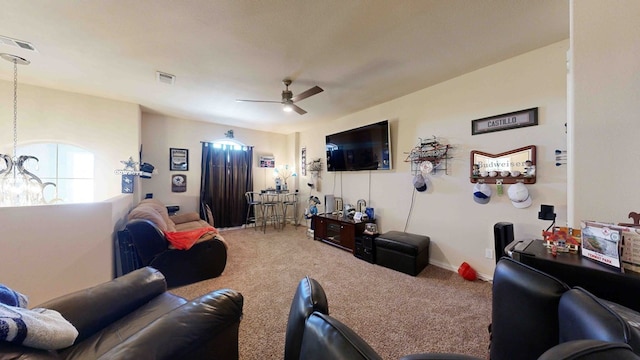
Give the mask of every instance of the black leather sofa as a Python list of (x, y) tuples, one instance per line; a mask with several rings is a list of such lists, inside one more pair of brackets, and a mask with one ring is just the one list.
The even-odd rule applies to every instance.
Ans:
[[(637, 328), (640, 323), (640, 315), (632, 310), (598, 298), (581, 288), (572, 288), (556, 278), (509, 258), (503, 258), (498, 263), (494, 272), (490, 354), (491, 360), (522, 359), (640, 359), (640, 333)], [(380, 359), (379, 355), (361, 338), (344, 324), (328, 315), (328, 306), (324, 291), (318, 282), (307, 277), (301, 280), (293, 299), (289, 316), (285, 344), (285, 360), (302, 359)], [(437, 359), (476, 359), (462, 354), (447, 354), (426, 353), (406, 355), (402, 360)]]
[(45, 351), (6, 343), (0, 344), (0, 359), (116, 359), (120, 360), (129, 359), (141, 360), (148, 359), (238, 359), (238, 333), (243, 307), (243, 298), (241, 294), (228, 288), (212, 292), (190, 301), (167, 292), (167, 287), (164, 276), (156, 269), (145, 267), (108, 282), (48, 301), (37, 306), (58, 311), (80, 332), (72, 346), (58, 351)]
[(137, 258), (135, 262), (141, 267), (150, 266), (159, 270), (165, 275), (169, 289), (220, 276), (226, 267), (227, 259), (227, 247), (223, 240), (217, 236), (207, 240), (195, 243), (189, 250), (172, 249), (163, 232), (158, 226), (149, 220), (139, 219), (129, 220), (119, 235), (120, 240), (130, 244)]

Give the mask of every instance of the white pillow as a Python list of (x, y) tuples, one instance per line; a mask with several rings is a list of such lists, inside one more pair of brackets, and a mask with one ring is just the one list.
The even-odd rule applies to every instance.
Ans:
[[(58, 312), (54, 310), (41, 308), (27, 309), (27, 297), (6, 287), (7, 286), (0, 285), (1, 290), (6, 296), (0, 299), (0, 341), (4, 341), (35, 348), (49, 350), (61, 349), (72, 345), (77, 337), (78, 333), (77, 329)], [(14, 304), (18, 306), (11, 306)]]

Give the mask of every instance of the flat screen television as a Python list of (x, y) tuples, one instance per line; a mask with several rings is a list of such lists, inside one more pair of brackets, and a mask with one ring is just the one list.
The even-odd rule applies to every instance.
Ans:
[(392, 170), (390, 130), (388, 119), (379, 122), (326, 136), (326, 145), (327, 171), (349, 171), (372, 170)]

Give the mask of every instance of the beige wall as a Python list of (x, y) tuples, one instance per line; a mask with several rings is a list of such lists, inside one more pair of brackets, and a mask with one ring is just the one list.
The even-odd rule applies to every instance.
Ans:
[(569, 202), (574, 211), (570, 219), (571, 224), (578, 227), (581, 220), (596, 220), (616, 223), (632, 221), (628, 217), (629, 212), (640, 212), (640, 196), (639, 185), (640, 173), (638, 143), (640, 131), (640, 27), (637, 22), (640, 17), (640, 2), (635, 0), (600, 1), (596, 0), (571, 1), (572, 25), (571, 29), (572, 45), (571, 75), (573, 82), (572, 112), (569, 122), (572, 145), (569, 152), (570, 164)]
[[(273, 173), (272, 169), (264, 169), (257, 167), (260, 155), (275, 156), (277, 165), (288, 164), (293, 165), (293, 147), (294, 135), (289, 136), (280, 134), (233, 127), (216, 124), (188, 120), (153, 114), (144, 113), (142, 121), (142, 131), (143, 161), (153, 164), (158, 172), (150, 179), (141, 179), (142, 194), (152, 193), (155, 198), (166, 204), (181, 205), (181, 211), (198, 211), (202, 154), (201, 142), (206, 142), (225, 139), (224, 134), (229, 130), (234, 130), (234, 139), (249, 146), (254, 146), (254, 160), (253, 164), (254, 180), (254, 189), (258, 190), (274, 186)], [(185, 148), (189, 150), (189, 170), (182, 172), (169, 170), (169, 148)], [(187, 174), (187, 191), (182, 193), (171, 193), (171, 176), (175, 174)]]
[[(132, 156), (137, 162), (141, 112), (139, 105), (85, 95), (66, 92), (19, 84), (18, 95), (18, 144), (38, 142), (58, 142), (70, 144), (86, 149), (95, 155), (95, 201), (103, 201), (121, 193), (120, 177), (115, 175), (113, 171), (125, 167), (119, 162)], [(0, 153), (13, 154), (13, 134), (12, 130), (13, 108), (13, 83), (0, 80), (0, 117), (3, 127), (0, 133)]]
[[(320, 192), (341, 195), (350, 203), (364, 197), (376, 210), (381, 230), (403, 230), (432, 236), (432, 263), (454, 269), (466, 260), (486, 278), (492, 273), (494, 260), (484, 258), (484, 249), (493, 247), (493, 224), (500, 221), (514, 222), (517, 238), (536, 237), (549, 223), (536, 219), (540, 204), (555, 204), (559, 224), (577, 225), (581, 219), (624, 221), (629, 211), (636, 211), (640, 195), (636, 190), (639, 167), (614, 168), (612, 164), (636, 164), (635, 138), (638, 131), (639, 58), (638, 29), (635, 25), (640, 9), (640, 3), (632, 0), (603, 3), (597, 0), (572, 1), (572, 55), (570, 81), (566, 82), (565, 54), (569, 47), (567, 40), (336, 120), (299, 134), (281, 135), (147, 114), (142, 115), (142, 136), (136, 119), (140, 118), (137, 105), (25, 86), (20, 86), (20, 142), (61, 139), (106, 155), (100, 168), (106, 194), (114, 196), (120, 192), (120, 181), (111, 174), (121, 160), (137, 154), (140, 137), (144, 146), (144, 160), (155, 165), (161, 173), (141, 182), (142, 192), (154, 192), (160, 200), (196, 209), (199, 184), (200, 141), (218, 140), (231, 128), (239, 141), (256, 146), (255, 156), (272, 155), (298, 164), (300, 147), (307, 147), (307, 158), (324, 157), (324, 135), (386, 118), (392, 121), (394, 171), (322, 174)], [(0, 210), (0, 269), (4, 283), (31, 294), (34, 303), (67, 291), (99, 282), (111, 275), (113, 232), (136, 197), (119, 195), (104, 203)], [(528, 209), (516, 210), (505, 196), (494, 196), (487, 206), (473, 203), (469, 178), (469, 150), (500, 152), (529, 144), (538, 145), (538, 184), (528, 186), (535, 203)], [(455, 147), (448, 174), (429, 175), (430, 190), (413, 195), (409, 165), (403, 161), (419, 137), (438, 136)], [(530, 128), (470, 136), (470, 120), (531, 107), (540, 107), (540, 125)], [(168, 147), (190, 148), (189, 191), (185, 194), (171, 194), (168, 164)], [(0, 80), (0, 118), (10, 119), (11, 84)], [(567, 167), (555, 167), (553, 151), (568, 146), (570, 163), (567, 188)], [(256, 189), (272, 185), (272, 176), (262, 169), (254, 168)], [(12, 141), (8, 130), (0, 133), (0, 150), (6, 152)], [(307, 194), (306, 178), (298, 178), (302, 193)], [(568, 120), (570, 132), (567, 146), (563, 124)]]
[(108, 201), (86, 204), (70, 204), (12, 208), (0, 207), (0, 271), (3, 283), (29, 296), (29, 305), (34, 306), (48, 299), (113, 279), (113, 262), (114, 226), (131, 207), (132, 195), (122, 195)]
[[(23, 85), (19, 85), (19, 102), (18, 137), (19, 143), (46, 141), (64, 142), (84, 148), (95, 154), (95, 194), (97, 202), (89, 204), (70, 204), (12, 208), (0, 208), (0, 264), (1, 282), (13, 287), (30, 296), (30, 304), (35, 305), (49, 298), (111, 279), (113, 274), (113, 246), (115, 231), (120, 229), (123, 218), (138, 198), (134, 195), (121, 195), (121, 178), (113, 171), (124, 166), (119, 162), (131, 156), (137, 159), (140, 130), (140, 111), (137, 105), (83, 95)], [(13, 134), (11, 130), (12, 108), (12, 83), (0, 80), (0, 119), (6, 128), (0, 132), (0, 152), (12, 153)]]
[[(493, 224), (503, 221), (514, 223), (516, 238), (535, 238), (550, 224), (537, 219), (540, 204), (555, 205), (559, 224), (566, 224), (566, 167), (556, 167), (554, 150), (566, 148), (565, 124), (566, 120), (566, 72), (565, 55), (570, 42), (564, 41), (471, 73), (409, 95), (319, 126), (301, 134), (300, 144), (307, 147), (308, 157), (324, 157), (324, 135), (350, 128), (386, 119), (392, 122), (393, 171), (322, 173), (320, 196), (331, 194), (342, 197), (346, 203), (355, 204), (361, 198), (374, 208), (380, 231), (398, 230), (431, 236), (431, 263), (455, 270), (465, 260), (485, 278), (490, 278), (496, 261), (485, 257), (485, 249), (494, 249)], [(479, 150), (491, 153), (499, 153), (528, 145), (537, 145), (537, 183), (528, 187), (533, 199), (533, 205), (526, 209), (514, 209), (506, 194), (498, 197), (495, 184), (491, 186), (494, 193), (489, 204), (479, 205), (472, 200), (473, 184), (469, 182), (470, 150)], [(404, 161), (412, 147), (418, 144), (419, 138), (427, 138), (434, 135), (453, 146), (452, 158), (448, 163), (448, 176), (441, 171), (429, 176), (429, 190), (414, 195), (409, 163)], [(471, 120), (533, 107), (539, 107), (539, 126), (471, 136)]]

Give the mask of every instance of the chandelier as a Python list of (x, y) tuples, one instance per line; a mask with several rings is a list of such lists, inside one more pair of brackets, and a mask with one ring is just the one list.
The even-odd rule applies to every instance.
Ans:
[(35, 161), (37, 167), (39, 159), (34, 156), (28, 155), (17, 155), (17, 65), (27, 65), (31, 62), (19, 56), (10, 54), (2, 53), (0, 57), (14, 64), (14, 82), (13, 90), (14, 94), (13, 103), (13, 155), (0, 154), (0, 206), (22, 206), (46, 204), (43, 193), (45, 188), (50, 185), (55, 187), (55, 183), (49, 182), (43, 183), (41, 179), (27, 169), (27, 162)]

